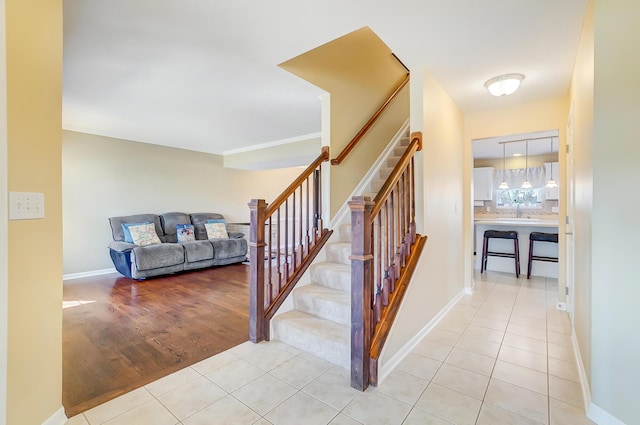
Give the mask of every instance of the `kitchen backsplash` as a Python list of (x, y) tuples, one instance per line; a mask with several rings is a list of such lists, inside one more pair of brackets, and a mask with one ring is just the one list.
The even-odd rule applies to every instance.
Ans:
[[(496, 203), (494, 199), (493, 201), (479, 201), (485, 204), (482, 206), (474, 206), (474, 214), (475, 218), (488, 218), (511, 217), (516, 217), (516, 208), (496, 208)], [(558, 219), (558, 200), (546, 200), (541, 203), (542, 207), (533, 209), (527, 208), (520, 208), (520, 215), (525, 218), (529, 217), (545, 219)], [(486, 210), (488, 206), (489, 211)]]

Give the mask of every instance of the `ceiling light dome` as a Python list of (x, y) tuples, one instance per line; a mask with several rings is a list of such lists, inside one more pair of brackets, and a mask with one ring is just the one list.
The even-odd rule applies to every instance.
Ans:
[(523, 74), (512, 73), (514, 74), (506, 74), (497, 76), (490, 79), (486, 81), (484, 85), (491, 94), (498, 97), (503, 96), (507, 96), (512, 94), (519, 88), (521, 81), (525, 78)]

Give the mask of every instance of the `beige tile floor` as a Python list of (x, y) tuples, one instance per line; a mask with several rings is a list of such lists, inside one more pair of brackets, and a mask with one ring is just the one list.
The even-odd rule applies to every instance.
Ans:
[(69, 420), (69, 425), (123, 425), (296, 424), (330, 424), (334, 425), (367, 424), (444, 425), (449, 424), (508, 425), (527, 424), (574, 425), (593, 424), (584, 415), (581, 387), (571, 344), (571, 329), (568, 314), (555, 310), (557, 281), (543, 278), (517, 279), (511, 275), (490, 272), (476, 276), (475, 294), (464, 297), (388, 377), (379, 387), (360, 392), (350, 388), (348, 371), (278, 342), (256, 344), (245, 343), (92, 409)]

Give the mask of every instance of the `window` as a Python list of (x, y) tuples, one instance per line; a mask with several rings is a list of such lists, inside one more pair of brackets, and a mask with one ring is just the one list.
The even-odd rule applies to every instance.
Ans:
[(515, 208), (519, 206), (522, 208), (542, 208), (542, 203), (541, 188), (524, 189), (518, 188), (517, 189), (497, 190), (496, 203), (497, 208)]

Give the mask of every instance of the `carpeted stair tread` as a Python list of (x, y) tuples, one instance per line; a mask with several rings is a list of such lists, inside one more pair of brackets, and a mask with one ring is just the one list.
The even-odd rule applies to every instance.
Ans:
[(315, 284), (324, 286), (330, 288), (350, 292), (351, 286), (351, 269), (350, 265), (330, 262), (320, 262), (310, 266), (311, 281)]
[(328, 320), (345, 325), (350, 325), (351, 320), (350, 307), (351, 298), (349, 292), (328, 288), (324, 286), (313, 284), (296, 287), (293, 292), (294, 309)]

